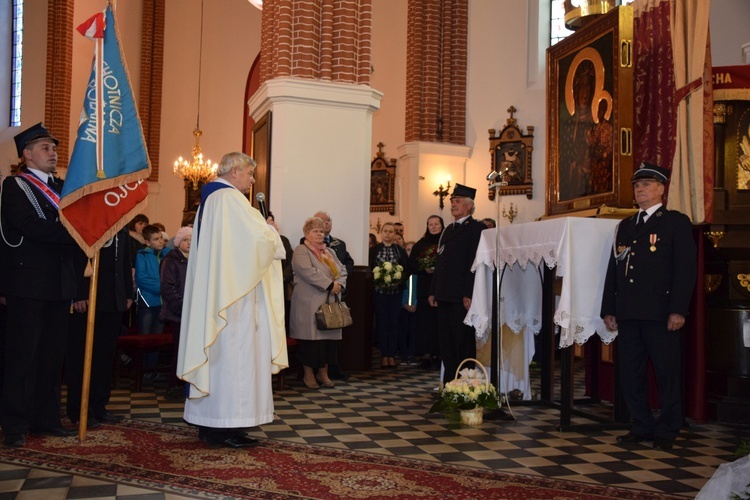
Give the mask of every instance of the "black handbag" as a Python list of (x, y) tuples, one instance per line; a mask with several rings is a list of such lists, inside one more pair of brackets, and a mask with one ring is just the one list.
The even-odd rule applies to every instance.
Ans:
[(340, 300), (339, 295), (334, 295), (335, 301), (330, 303), (330, 290), (326, 298), (326, 302), (319, 307), (315, 314), (317, 328), (320, 330), (327, 330), (338, 329), (350, 326), (353, 322), (350, 310), (346, 303)]

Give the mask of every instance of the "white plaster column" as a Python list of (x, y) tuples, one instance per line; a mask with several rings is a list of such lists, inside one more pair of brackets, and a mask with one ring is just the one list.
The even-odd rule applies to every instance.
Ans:
[(271, 110), (270, 194), (271, 208), (282, 230), (295, 247), (302, 235), (302, 226), (305, 220), (319, 210), (326, 210), (333, 219), (332, 234), (344, 240), (356, 265), (367, 265), (368, 254), (370, 165), (372, 133), (372, 115), (379, 107), (382, 94), (368, 86), (289, 78), (279, 78), (266, 81), (247, 103), (250, 116), (256, 121)]
[[(450, 203), (449, 196), (444, 199), (444, 208), (439, 210), (439, 198), (433, 194), (441, 184), (446, 187), (447, 176), (450, 176), (451, 192), (456, 183), (466, 184), (466, 167), (472, 153), (472, 148), (467, 146), (443, 143), (421, 142), (410, 142), (398, 147), (399, 160), (397, 174), (402, 184), (402, 206), (398, 209), (407, 230), (409, 239), (417, 239), (424, 234), (427, 218), (434, 214), (442, 216), (446, 224), (453, 221), (450, 211)], [(470, 186), (478, 189), (479, 194), (484, 186)]]

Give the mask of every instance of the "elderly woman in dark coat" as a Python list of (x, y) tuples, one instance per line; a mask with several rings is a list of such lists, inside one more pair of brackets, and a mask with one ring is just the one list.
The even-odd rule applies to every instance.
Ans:
[(431, 215), (427, 220), (425, 234), (414, 246), (408, 260), (408, 272), (418, 276), (417, 283), (416, 340), (416, 354), (422, 354), (421, 369), (439, 368), (439, 345), (437, 333), (437, 308), (429, 306), (428, 301), (437, 255), (437, 250), (441, 235), (444, 229), (444, 222), (441, 216)]
[[(330, 330), (318, 330), (315, 319), (315, 313), (325, 301), (329, 292), (333, 295), (341, 293), (345, 287), (347, 275), (346, 270), (334, 253), (327, 248), (324, 241), (324, 221), (316, 216), (306, 220), (303, 227), (304, 241), (294, 250), (292, 261), (295, 285), (291, 300), (290, 337), (299, 340), (298, 356), (303, 365), (305, 386), (312, 389), (319, 387), (319, 383), (326, 387), (334, 386), (328, 375), (328, 364), (337, 364), (337, 343), (342, 337), (342, 329)], [(317, 382), (314, 372), (317, 368)]]

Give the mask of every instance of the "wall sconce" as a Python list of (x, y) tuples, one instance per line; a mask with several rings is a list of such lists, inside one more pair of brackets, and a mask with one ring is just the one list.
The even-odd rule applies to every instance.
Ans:
[(719, 248), (719, 243), (720, 241), (725, 235), (724, 231), (710, 231), (705, 233), (707, 237), (711, 240), (713, 244), (713, 248)]
[(370, 229), (374, 230), (376, 234), (379, 234), (381, 229), (382, 229), (382, 226), (380, 218), (377, 218), (377, 220), (375, 224), (370, 224)]
[(508, 211), (507, 214), (504, 206), (502, 212), (502, 217), (503, 217), (509, 220), (512, 225), (513, 221), (517, 218), (518, 212), (517, 206), (514, 207), (513, 203), (510, 203), (510, 206)]
[(447, 186), (445, 189), (441, 183), (439, 187), (436, 191), (434, 191), (433, 195), (439, 197), (439, 208), (442, 210), (444, 207), (444, 198), (450, 194), (450, 190), (451, 186), (450, 181), (450, 176), (447, 176)]

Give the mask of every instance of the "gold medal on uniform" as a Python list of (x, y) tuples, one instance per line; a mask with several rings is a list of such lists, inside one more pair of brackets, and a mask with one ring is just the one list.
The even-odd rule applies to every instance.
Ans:
[(656, 251), (656, 247), (655, 244), (657, 241), (657, 235), (655, 234), (650, 234), (650, 244), (651, 242), (650, 250), (651, 252), (655, 252)]

